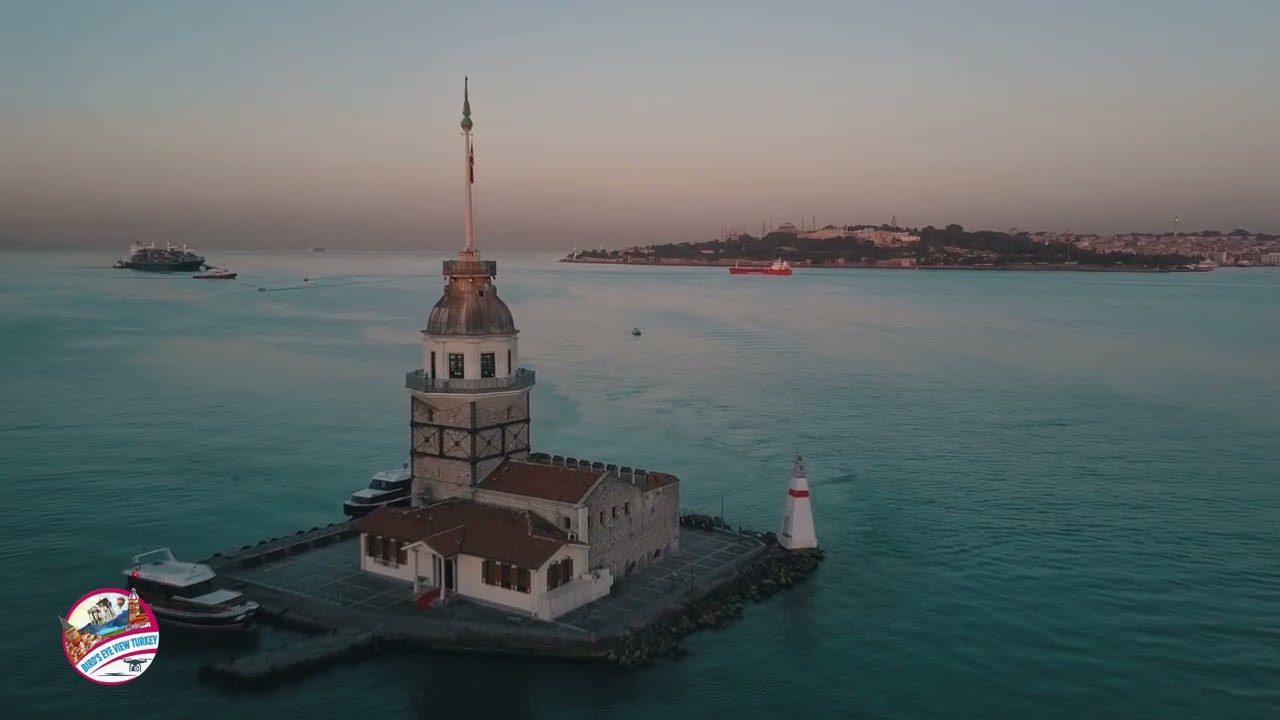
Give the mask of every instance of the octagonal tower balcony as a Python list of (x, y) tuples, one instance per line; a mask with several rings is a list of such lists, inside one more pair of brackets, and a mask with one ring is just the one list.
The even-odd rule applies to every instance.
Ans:
[(405, 388), (422, 393), (450, 393), (467, 394), (489, 392), (504, 392), (524, 390), (533, 386), (536, 381), (535, 371), (525, 368), (519, 368), (510, 376), (481, 378), (450, 378), (430, 377), (430, 373), (423, 369), (411, 371), (406, 374)]

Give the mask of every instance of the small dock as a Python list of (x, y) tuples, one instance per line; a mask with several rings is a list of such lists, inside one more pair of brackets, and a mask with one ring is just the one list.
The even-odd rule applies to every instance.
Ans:
[(259, 689), (301, 678), (326, 668), (355, 659), (372, 656), (380, 639), (376, 631), (342, 630), (312, 637), (269, 651), (225, 662), (206, 665), (199, 670), (202, 679), (240, 689)]

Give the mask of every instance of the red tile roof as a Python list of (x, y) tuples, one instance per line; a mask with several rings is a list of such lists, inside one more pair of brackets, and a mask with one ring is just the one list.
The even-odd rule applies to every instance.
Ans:
[(478, 486), (483, 489), (574, 504), (580, 503), (605, 473), (588, 470), (514, 461), (509, 461), (498, 468)]
[(356, 521), (353, 526), (359, 532), (410, 542), (424, 542), (439, 554), (447, 557), (461, 553), (512, 564), (531, 569), (539, 568), (569, 542), (567, 534), (531, 512), (513, 510), (486, 505), (462, 499), (452, 499), (414, 510), (399, 510), (384, 505)]

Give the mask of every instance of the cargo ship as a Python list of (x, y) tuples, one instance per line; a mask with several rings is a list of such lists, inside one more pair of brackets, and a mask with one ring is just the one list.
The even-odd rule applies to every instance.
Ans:
[(792, 268), (789, 263), (779, 258), (769, 266), (745, 266), (737, 264), (729, 268), (730, 274), (737, 275), (765, 275), (788, 276), (792, 275)]
[(132, 269), (144, 271), (162, 272), (200, 271), (205, 265), (205, 258), (186, 246), (177, 246), (167, 243), (162, 249), (153, 243), (146, 245), (136, 242), (131, 245), (128, 257), (117, 261), (112, 267), (119, 269)]

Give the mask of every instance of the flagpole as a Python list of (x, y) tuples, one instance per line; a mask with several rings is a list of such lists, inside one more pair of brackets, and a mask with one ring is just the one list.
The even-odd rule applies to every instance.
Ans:
[(473, 125), (470, 114), (468, 79), (464, 77), (464, 97), (463, 118), (461, 124), (464, 137), (465, 221), (465, 252), (472, 255), (475, 251), (474, 224), (473, 191), (472, 186), (474, 181), (473, 170), (473, 153), (471, 132)]

